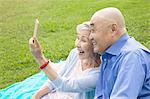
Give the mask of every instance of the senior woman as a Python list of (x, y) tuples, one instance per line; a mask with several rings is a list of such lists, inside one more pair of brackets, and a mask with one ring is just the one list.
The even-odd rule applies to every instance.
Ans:
[(101, 62), (98, 54), (94, 54), (93, 51), (93, 47), (92, 43), (89, 39), (90, 31), (89, 23), (84, 23), (77, 26), (77, 31), (76, 48), (71, 51), (68, 57), (64, 66), (61, 66), (61, 68), (59, 72), (55, 72), (57, 71), (51, 67), (54, 67), (52, 62), (51, 61), (46, 59), (43, 54), (42, 54), (40, 45), (37, 40), (36, 38), (31, 38), (29, 42), (30, 44), (30, 49), (33, 55), (36, 59), (41, 66), (42, 64), (42, 69), (49, 79), (37, 92), (32, 98), (35, 99), (82, 99), (93, 99), (94, 97), (96, 82), (98, 78), (99, 72), (99, 66)]

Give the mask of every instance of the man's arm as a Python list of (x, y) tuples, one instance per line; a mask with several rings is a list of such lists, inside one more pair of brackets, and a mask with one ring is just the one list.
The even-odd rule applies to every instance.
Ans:
[(121, 66), (119, 71), (118, 74), (117, 78), (114, 85), (112, 92), (110, 96), (110, 99), (137, 99), (139, 93), (143, 85), (145, 74), (145, 73), (144, 69), (142, 65), (141, 56), (139, 56), (136, 52), (132, 52), (127, 55), (126, 56), (123, 61), (121, 65), (119, 66)]

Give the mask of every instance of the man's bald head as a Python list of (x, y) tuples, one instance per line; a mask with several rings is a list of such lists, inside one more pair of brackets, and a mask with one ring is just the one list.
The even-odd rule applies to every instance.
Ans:
[(95, 52), (98, 52), (99, 49), (100, 53), (102, 53), (119, 39), (126, 31), (125, 21), (123, 16), (121, 12), (116, 8), (105, 8), (101, 10), (100, 10), (95, 13), (94, 14), (91, 19), (90, 21), (91, 25), (91, 26), (93, 29), (93, 33), (90, 34), (94, 36), (89, 37), (92, 39), (93, 39), (94, 45), (95, 43)]
[(125, 21), (123, 16), (119, 9), (115, 8), (105, 8), (103, 9), (98, 11), (92, 16), (91, 21), (100, 21), (100, 24), (104, 24), (102, 25), (107, 24), (116, 24), (121, 31), (121, 32), (125, 33), (126, 31)]

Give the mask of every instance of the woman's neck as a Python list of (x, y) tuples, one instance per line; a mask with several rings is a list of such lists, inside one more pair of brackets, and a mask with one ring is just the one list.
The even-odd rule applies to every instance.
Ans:
[(97, 67), (97, 63), (96, 62), (95, 57), (88, 57), (90, 58), (82, 59), (81, 61), (82, 71), (86, 70), (87, 69)]

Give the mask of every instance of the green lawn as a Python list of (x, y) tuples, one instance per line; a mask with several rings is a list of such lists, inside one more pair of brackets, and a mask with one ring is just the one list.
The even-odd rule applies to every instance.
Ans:
[(16, 82), (21, 81), (30, 76), (40, 71), (37, 64), (31, 54), (28, 47), (28, 40), (32, 35), (34, 26), (34, 22), (35, 18), (39, 18), (40, 24), (39, 41), (40, 41), (44, 49), (45, 56), (56, 62), (59, 60), (62, 60), (66, 58), (69, 52), (74, 46), (74, 41), (76, 37), (76, 25), (85, 21), (89, 20), (93, 13), (98, 10), (102, 8), (109, 7), (116, 7), (120, 9), (123, 13), (125, 17), (128, 30), (129, 34), (134, 37), (143, 44), (150, 49), (150, 2), (149, 0), (0, 0), (0, 89), (4, 88)]

